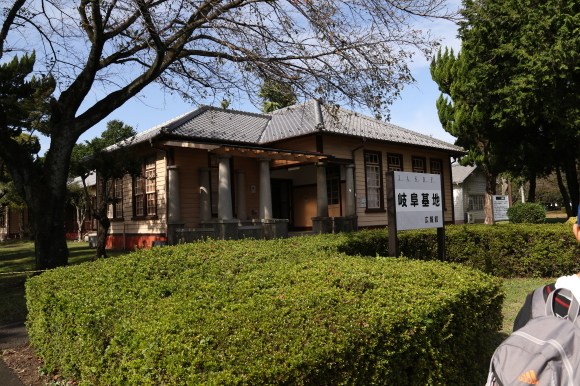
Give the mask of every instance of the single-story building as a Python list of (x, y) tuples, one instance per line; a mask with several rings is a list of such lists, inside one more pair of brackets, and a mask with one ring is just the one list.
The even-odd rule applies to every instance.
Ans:
[(28, 208), (12, 208), (6, 205), (7, 206), (0, 206), (0, 241), (24, 238), (29, 236), (30, 229), (29, 224), (30, 224)]
[(486, 175), (475, 166), (462, 166), (453, 162), (451, 169), (452, 173), (453, 185), (454, 216), (455, 224), (474, 223), (483, 223), (485, 220), (485, 213), (484, 209), (485, 203)]
[(132, 249), (136, 246), (149, 246), (167, 242), (171, 244), (207, 236), (222, 238), (255, 237), (283, 237), (290, 231), (334, 232), (387, 226), (385, 173), (392, 170), (439, 174), (443, 176), (444, 220), (448, 225), (454, 222), (451, 170), (451, 158), (466, 154), (461, 147), (345, 109), (312, 100), (266, 114), (254, 113), (203, 106), (138, 134), (131, 139), (112, 146), (110, 150), (123, 146), (132, 146), (143, 162), (142, 176), (134, 179), (128, 176), (112, 183), (119, 203), (110, 209), (111, 225), (107, 247)]

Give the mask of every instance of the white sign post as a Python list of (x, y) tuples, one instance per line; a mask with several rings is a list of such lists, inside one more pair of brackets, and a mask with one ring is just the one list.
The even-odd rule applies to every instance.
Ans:
[(492, 202), (493, 216), (494, 222), (499, 221), (505, 221), (509, 220), (507, 215), (507, 211), (509, 208), (509, 201), (507, 195), (492, 195)]
[(438, 228), (439, 259), (444, 260), (444, 239), (443, 197), (441, 176), (434, 174), (414, 173), (393, 171), (386, 174), (387, 188), (387, 204), (389, 236), (389, 252), (391, 256), (398, 256), (398, 248), (397, 231), (402, 230), (432, 228)]

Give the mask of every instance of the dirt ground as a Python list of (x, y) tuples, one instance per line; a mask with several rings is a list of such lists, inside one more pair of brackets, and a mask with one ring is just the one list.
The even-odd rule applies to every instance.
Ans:
[[(1, 358), (5, 363), (9, 370), (5, 368), (0, 373), (0, 384), (4, 385), (11, 376), (10, 371), (17, 376), (23, 386), (43, 386), (47, 385), (56, 386), (71, 386), (77, 384), (74, 382), (66, 382), (58, 375), (45, 375), (42, 371), (42, 360), (36, 357), (33, 349), (30, 344), (26, 330), (24, 326), (24, 320), (19, 320), (6, 324), (0, 325), (0, 348)], [(20, 386), (17, 382), (13, 382), (9, 385)]]

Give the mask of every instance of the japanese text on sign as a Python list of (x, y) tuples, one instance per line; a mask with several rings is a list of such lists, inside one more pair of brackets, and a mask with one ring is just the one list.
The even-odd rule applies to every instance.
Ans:
[(443, 227), (443, 207), (440, 175), (425, 174), (419, 173), (394, 172), (394, 184), (396, 207), (397, 229), (401, 230), (410, 229), (435, 228)]

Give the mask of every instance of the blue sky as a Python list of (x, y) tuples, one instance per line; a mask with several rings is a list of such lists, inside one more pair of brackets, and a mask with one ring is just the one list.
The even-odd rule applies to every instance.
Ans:
[[(418, 53), (410, 65), (413, 76), (416, 80), (415, 84), (407, 86), (401, 93), (401, 97), (391, 107), (391, 123), (453, 144), (455, 138), (443, 130), (438, 118), (435, 103), (440, 94), (435, 83), (431, 78), (429, 70), (429, 61)], [(155, 85), (149, 85), (138, 98), (134, 98), (115, 111), (80, 137), (79, 141), (89, 140), (97, 136), (106, 128), (106, 122), (116, 119), (134, 127), (139, 133), (198, 107), (178, 97), (164, 93)], [(460, 43), (456, 38), (456, 25), (452, 22), (443, 20), (424, 21), (416, 26), (422, 29), (429, 29), (433, 35), (442, 39), (441, 47), (453, 47), (457, 53)], [(230, 108), (254, 112), (260, 112), (257, 108), (244, 101), (233, 101)], [(48, 138), (41, 139), (42, 149), (41, 154), (49, 148)], [(458, 7), (460, 0), (449, 0), (450, 7)]]

